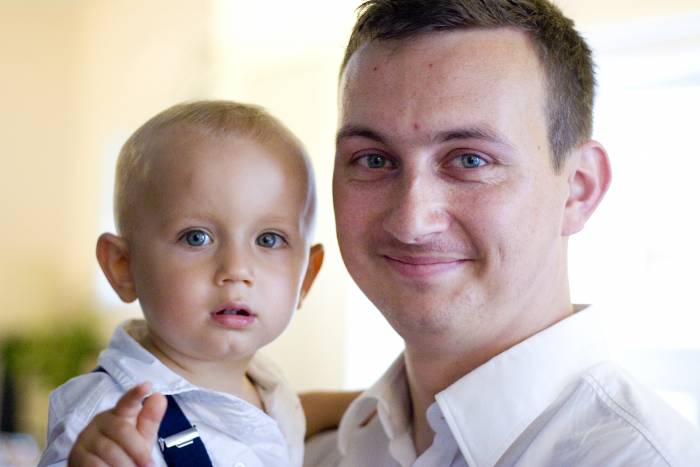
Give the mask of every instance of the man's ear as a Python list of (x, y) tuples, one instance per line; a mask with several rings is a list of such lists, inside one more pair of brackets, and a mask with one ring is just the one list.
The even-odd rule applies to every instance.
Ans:
[(315, 244), (310, 248), (308, 265), (305, 276), (302, 283), (300, 294), (299, 303), (297, 304), (297, 308), (301, 307), (302, 302), (306, 296), (319, 272), (323, 262), (324, 256), (324, 250), (322, 244)]
[(107, 233), (103, 233), (98, 239), (96, 249), (96, 256), (102, 270), (112, 287), (121, 299), (125, 303), (133, 302), (137, 297), (132, 275), (130, 269), (130, 253), (127, 243), (123, 237)]
[(578, 232), (583, 228), (585, 223), (595, 210), (605, 194), (611, 182), (611, 169), (606, 151), (600, 143), (590, 140), (575, 150), (569, 161), (569, 165), (565, 170), (569, 171), (569, 194), (565, 208), (562, 231), (563, 235), (568, 236)]

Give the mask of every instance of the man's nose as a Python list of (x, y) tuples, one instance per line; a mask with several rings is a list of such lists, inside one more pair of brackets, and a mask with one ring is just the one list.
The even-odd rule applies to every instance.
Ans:
[(252, 286), (254, 279), (254, 271), (252, 265), (251, 253), (243, 246), (229, 245), (222, 245), (217, 253), (218, 257), (217, 265), (214, 277), (215, 284), (221, 286), (228, 284), (235, 284), (239, 283), (248, 286)]
[(390, 203), (383, 221), (383, 229), (400, 241), (407, 244), (418, 244), (428, 240), (432, 237), (447, 230), (450, 224), (450, 217), (446, 207), (446, 196), (444, 184), (433, 174), (418, 174), (412, 175), (407, 173), (402, 175), (396, 182), (390, 196)]

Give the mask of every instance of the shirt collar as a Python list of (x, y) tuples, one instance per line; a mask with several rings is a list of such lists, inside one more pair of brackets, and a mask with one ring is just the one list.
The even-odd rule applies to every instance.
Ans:
[[(468, 465), (477, 466), (492, 466), (527, 426), (553, 402), (565, 386), (584, 370), (605, 359), (606, 350), (597, 311), (589, 307), (578, 307), (574, 314), (507, 350), (461, 378), (436, 396), (436, 402), (428, 409), (429, 413), (439, 407)], [(354, 431), (362, 426), (376, 413), (389, 440), (410, 435), (410, 403), (403, 355), (400, 355), (380, 379), (350, 405), (339, 426), (338, 447), (341, 454), (346, 455)]]
[[(147, 379), (153, 383), (151, 391), (169, 395), (186, 393), (189, 401), (204, 401), (208, 405), (218, 407), (216, 425), (232, 436), (239, 436), (242, 440), (253, 432), (262, 433), (272, 424), (286, 437), (294, 465), (301, 465), (303, 453), (303, 436), (305, 429), (305, 421), (300, 403), (296, 394), (285, 382), (279, 370), (257, 352), (248, 364), (247, 373), (257, 388), (265, 406), (265, 412), (243, 400), (232, 395), (196, 386), (171, 370), (138, 343), (146, 331), (145, 321), (137, 319), (128, 321), (117, 327), (106, 350), (99, 355), (98, 364), (125, 390)], [(273, 419), (277, 422), (268, 423), (267, 419)]]
[[(98, 362), (124, 389), (128, 389), (135, 385), (143, 382), (146, 376), (152, 383), (152, 392), (159, 392), (165, 394), (177, 394), (182, 392), (202, 389), (173, 371), (165, 365), (139, 343), (146, 332), (146, 322), (141, 319), (134, 319), (125, 322), (116, 329), (106, 350), (101, 353)], [(256, 353), (249, 363), (247, 372), (260, 392), (266, 406), (274, 400), (277, 404), (280, 395), (285, 402), (298, 402), (298, 398), (285, 384), (281, 384), (284, 379), (281, 373), (267, 359)], [(214, 393), (218, 391), (206, 390)]]
[(298, 459), (295, 459), (294, 465), (302, 465), (304, 435), (306, 428), (306, 420), (298, 396), (286, 382), (281, 372), (276, 366), (257, 351), (248, 366), (247, 373), (258, 389), (265, 406), (265, 412), (275, 419), (280, 429), (291, 447), (292, 455), (298, 454)]
[(117, 327), (110, 341), (108, 348), (101, 353), (98, 362), (120, 386), (126, 390), (144, 381), (145, 376), (152, 382), (151, 391), (166, 394), (176, 394), (198, 388), (171, 370), (150, 353), (136, 340), (146, 332), (145, 320), (135, 319), (126, 322)]
[(468, 465), (477, 466), (493, 466), (516, 439), (558, 396), (562, 391), (578, 374), (605, 359), (605, 346), (599, 319), (594, 309), (582, 310), (542, 331), (493, 358), (457, 381), (436, 396), (436, 400)]
[(351, 403), (340, 423), (338, 438), (338, 446), (341, 453), (345, 456), (353, 431), (362, 426), (376, 414), (379, 418), (383, 429), (390, 441), (409, 431), (410, 423), (410, 403), (405, 372), (405, 365), (402, 353), (393, 363), (380, 379), (360, 396)]

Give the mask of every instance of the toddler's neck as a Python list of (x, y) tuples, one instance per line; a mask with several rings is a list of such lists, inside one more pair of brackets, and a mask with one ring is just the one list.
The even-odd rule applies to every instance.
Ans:
[(247, 374), (247, 368), (252, 356), (238, 360), (204, 361), (180, 355), (170, 349), (149, 333), (145, 322), (132, 322), (126, 329), (129, 334), (164, 365), (194, 385), (236, 396), (263, 410), (264, 406), (256, 385)]

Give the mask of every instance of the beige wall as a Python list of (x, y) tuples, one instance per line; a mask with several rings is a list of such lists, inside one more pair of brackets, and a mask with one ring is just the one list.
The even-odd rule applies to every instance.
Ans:
[(175, 100), (195, 96), (209, 87), (206, 65), (209, 47), (207, 2), (179, 1), (76, 1), (11, 1), (0, 4), (0, 41), (3, 69), (0, 93), (3, 105), (0, 121), (3, 142), (1, 198), (3, 219), (0, 240), (2, 259), (0, 270), (0, 329), (7, 331), (68, 313), (94, 308), (94, 270), (93, 247), (100, 214), (98, 205), (102, 167), (110, 142), (118, 132), (124, 134), (153, 112)]
[[(209, 2), (173, 0), (131, 1), (54, 0), (1, 1), (0, 6), (0, 62), (2, 67), (0, 128), (2, 145), (0, 160), (0, 213), (0, 338), (9, 333), (54, 328), (84, 313), (95, 312), (99, 305), (95, 300), (95, 273), (94, 246), (100, 223), (100, 199), (103, 165), (122, 137), (154, 112), (180, 99), (198, 97), (211, 88), (209, 18)], [(32, 403), (22, 409), (20, 422), (41, 441), (46, 417), (46, 396), (30, 385), (24, 392)], [(121, 314), (117, 313), (103, 316), (105, 332)]]
[(0, 270), (0, 325), (2, 329), (23, 325), (74, 296), (84, 295), (85, 287), (74, 282), (79, 265), (69, 260), (80, 247), (75, 236), (81, 236), (83, 223), (79, 219), (70, 233), (65, 217), (76, 204), (70, 191), (73, 181), (69, 176), (78, 149), (80, 131), (75, 116), (79, 104), (75, 99), (81, 65), (78, 51), (81, 37), (75, 18), (80, 14), (76, 4), (57, 4), (47, 2), (31, 7), (19, 1), (4, 5), (0, 20), (0, 56), (2, 60), (2, 84), (0, 88), (2, 145), (0, 196), (2, 223), (0, 231), (0, 248), (2, 265)]

